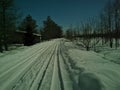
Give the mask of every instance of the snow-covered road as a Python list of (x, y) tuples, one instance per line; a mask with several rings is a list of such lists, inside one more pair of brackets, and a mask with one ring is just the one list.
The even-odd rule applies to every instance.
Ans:
[[(5, 57), (3, 57), (0, 61), (1, 66), (0, 73), (0, 90), (50, 90), (70, 90), (71, 86), (70, 81), (68, 76), (66, 76), (67, 74), (65, 70), (64, 66), (62, 66), (62, 58), (60, 54), (60, 48), (61, 40), (57, 39), (56, 40), (45, 42), (44, 43), (35, 45), (24, 51), (9, 56), (9, 58)], [(67, 81), (66, 81), (62, 79), (66, 77), (68, 78)], [(64, 87), (69, 87), (68, 89)], [(62, 70), (63, 72), (60, 71)]]
[(9, 54), (5, 56), (0, 56), (0, 90), (119, 90), (120, 86), (120, 80), (119, 82), (120, 76), (120, 65), (114, 63), (104, 59), (102, 56), (92, 51), (87, 52), (79, 49), (71, 42), (66, 40), (67, 39), (57, 39), (53, 40), (41, 43), (31, 46), (26, 49), (23, 50), (16, 53)]

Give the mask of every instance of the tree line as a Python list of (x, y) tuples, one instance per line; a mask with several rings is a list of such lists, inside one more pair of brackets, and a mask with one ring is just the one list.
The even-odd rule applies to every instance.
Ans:
[(33, 34), (35, 33), (37, 34), (41, 34), (42, 38), (42, 40), (48, 40), (56, 38), (58, 38), (62, 37), (62, 28), (53, 21), (49, 15), (46, 20), (43, 22), (43, 26), (42, 30), (41, 27), (39, 30), (37, 23), (36, 24), (36, 20), (33, 19), (31, 15), (27, 15), (23, 20), (21, 23), (18, 23), (20, 18), (20, 14), (18, 10), (16, 9), (15, 5), (14, 0), (0, 0), (0, 52), (7, 51), (9, 50), (9, 45), (13, 43), (16, 38), (17, 40), (17, 35), (15, 34), (16, 30), (22, 31), (24, 33), (23, 42), (24, 45), (29, 46), (35, 44), (35, 38)]
[(66, 38), (68, 38), (72, 40), (72, 39), (76, 39), (77, 38), (81, 39), (81, 40), (83, 44), (86, 49), (86, 50), (90, 50), (91, 47), (94, 47), (95, 50), (95, 46), (101, 39), (102, 41), (102, 45), (106, 44), (104, 43), (109, 43), (109, 45), (112, 49), (114, 44), (116, 50), (119, 45), (120, 33), (120, 0), (108, 0), (108, 1), (104, 7), (104, 8), (98, 17), (99, 18), (89, 18), (87, 21), (87, 23), (81, 23), (81, 25), (80, 26), (76, 26), (75, 28), (70, 27), (66, 32)]

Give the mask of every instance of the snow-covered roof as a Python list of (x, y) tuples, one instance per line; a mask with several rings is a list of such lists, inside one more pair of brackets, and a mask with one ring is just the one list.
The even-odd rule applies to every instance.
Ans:
[[(26, 31), (16, 30), (16, 32), (21, 33), (26, 33)], [(41, 34), (33, 33), (33, 35), (41, 37)]]

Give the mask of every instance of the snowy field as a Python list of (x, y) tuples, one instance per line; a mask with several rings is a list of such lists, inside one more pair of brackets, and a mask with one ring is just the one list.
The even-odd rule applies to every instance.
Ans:
[(120, 90), (120, 65), (119, 61), (120, 57), (120, 49), (116, 50), (110, 50), (109, 48), (105, 48), (98, 53), (91, 51), (86, 51), (81, 49), (77, 46), (68, 40), (62, 39), (56, 39), (54, 40), (53, 40), (41, 43), (28, 47), (22, 47), (18, 49), (11, 51), (7, 52), (4, 54), (0, 54), (0, 90)]

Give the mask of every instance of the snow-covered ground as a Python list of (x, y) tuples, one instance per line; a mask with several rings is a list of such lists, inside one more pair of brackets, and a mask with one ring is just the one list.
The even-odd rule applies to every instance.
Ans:
[(106, 59), (111, 61), (112, 62), (119, 64), (120, 64), (120, 47), (116, 48), (118, 49), (106, 47), (99, 47), (98, 50), (97, 54), (98, 52), (99, 54), (104, 55), (102, 57)]
[(23, 49), (20, 51), (10, 51), (15, 53), (10, 54), (8, 51), (9, 54), (5, 54), (0, 56), (0, 90), (62, 90), (72, 90), (71, 87), (71, 81), (68, 76), (68, 74), (64, 67), (66, 67), (65, 66), (62, 61), (63, 60), (61, 55), (60, 53), (60, 49), (61, 39), (55, 39), (57, 40), (53, 40), (45, 42), (29, 47), (25, 48), (25, 50)]
[(115, 49), (113, 50), (109, 48), (103, 48), (102, 47), (101, 52), (97, 53), (92, 51), (87, 51), (79, 49), (78, 48), (78, 47), (74, 45), (76, 44), (72, 44), (72, 42), (68, 42), (64, 44), (68, 47), (68, 54), (71, 59), (71, 60), (68, 61), (73, 65), (73, 68), (81, 72), (77, 75), (78, 84), (81, 89), (79, 90), (120, 90), (120, 63), (119, 65), (120, 59), (120, 49), (116, 50)]
[(0, 57), (0, 90), (119, 90), (120, 88), (120, 64), (115, 62), (119, 59), (115, 56), (119, 56), (120, 51), (118, 50), (113, 50), (113, 52), (107, 49), (103, 50), (102, 50), (98, 53), (92, 51), (88, 51), (82, 50), (77, 46), (68, 40), (64, 39), (57, 39), (53, 40), (41, 43), (28, 47), (20, 47), (23, 49), (19, 49), (12, 51), (6, 53), (8, 54), (1, 54)]

